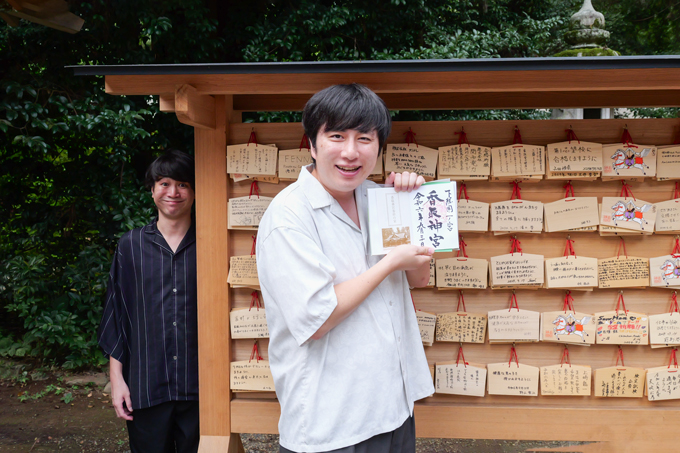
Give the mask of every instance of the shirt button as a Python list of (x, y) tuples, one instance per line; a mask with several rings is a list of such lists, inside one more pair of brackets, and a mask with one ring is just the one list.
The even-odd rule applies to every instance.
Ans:
[(177, 360), (177, 356), (173, 356), (173, 360)]
[(389, 305), (392, 306), (393, 304), (393, 302), (391, 301), (389, 301)]
[(177, 292), (177, 289), (175, 288), (174, 287), (172, 291), (175, 293)]
[(177, 326), (177, 322), (173, 322), (173, 326)]
[(400, 336), (397, 338), (399, 343), (401, 341), (401, 337)]

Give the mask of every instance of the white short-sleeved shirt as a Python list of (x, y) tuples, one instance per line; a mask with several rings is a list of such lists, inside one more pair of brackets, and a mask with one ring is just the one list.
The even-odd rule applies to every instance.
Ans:
[(257, 265), (270, 335), (269, 360), (281, 409), (279, 428), (281, 446), (291, 450), (305, 452), (332, 450), (355, 444), (374, 436), (398, 428), (413, 411), (414, 402), (435, 392), (423, 348), (405, 273), (401, 271), (391, 273), (353, 313), (319, 340), (310, 339), (333, 311), (337, 303), (334, 286), (362, 274), (383, 257), (370, 255), (368, 246), (366, 189), (376, 184), (366, 180), (355, 192), (361, 228), (357, 227), (337, 202), (310, 173), (312, 165), (302, 169), (298, 180), (276, 196), (260, 222), (257, 243)]

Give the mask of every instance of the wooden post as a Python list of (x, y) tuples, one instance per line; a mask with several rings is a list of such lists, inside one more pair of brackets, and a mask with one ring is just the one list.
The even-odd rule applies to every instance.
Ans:
[(231, 357), (229, 322), (230, 303), (227, 276), (229, 268), (229, 246), (227, 224), (228, 189), (226, 167), (227, 119), (230, 115), (233, 103), (231, 96), (218, 96), (215, 100), (214, 129), (195, 128), (196, 198), (198, 304), (199, 383), (201, 442), (199, 449), (201, 453), (224, 452), (236, 452), (241, 444), (238, 434), (231, 436), (229, 373)]

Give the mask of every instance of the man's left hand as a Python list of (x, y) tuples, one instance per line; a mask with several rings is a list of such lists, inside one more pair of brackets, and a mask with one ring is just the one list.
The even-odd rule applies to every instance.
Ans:
[(416, 174), (405, 171), (402, 173), (391, 172), (387, 178), (385, 184), (388, 186), (393, 185), (396, 192), (404, 191), (409, 192), (420, 187), (425, 181), (424, 177)]

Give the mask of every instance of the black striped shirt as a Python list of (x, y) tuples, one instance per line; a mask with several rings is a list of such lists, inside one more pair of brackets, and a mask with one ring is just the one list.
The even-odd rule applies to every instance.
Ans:
[(147, 408), (168, 401), (198, 401), (197, 294), (195, 228), (193, 223), (174, 254), (158, 230), (155, 220), (150, 224), (124, 234), (119, 241), (111, 268), (103, 314), (98, 333), (98, 341), (107, 356), (113, 357), (123, 364), (123, 375), (130, 391), (133, 409)]

